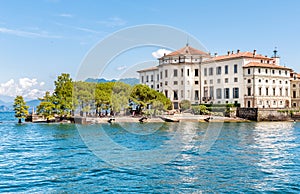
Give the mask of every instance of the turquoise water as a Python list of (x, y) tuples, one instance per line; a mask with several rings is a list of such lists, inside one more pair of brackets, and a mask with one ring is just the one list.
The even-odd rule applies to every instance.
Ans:
[[(300, 193), (300, 123), (224, 123), (220, 131), (216, 131), (219, 125), (213, 126), (206, 123), (142, 124), (97, 125), (85, 126), (85, 132), (71, 124), (35, 124), (27, 123), (19, 126), (11, 113), (0, 113), (0, 185), (0, 192), (27, 193), (116, 193), (120, 192), (129, 193), (251, 193), (263, 192), (268, 193)], [(131, 150), (142, 151), (139, 158), (127, 158), (125, 154), (111, 158), (107, 156), (112, 154), (108, 143), (103, 141), (104, 132), (116, 143)], [(211, 147), (206, 151), (201, 150), (209, 128), (212, 141)], [(169, 145), (157, 152), (146, 152), (160, 148), (162, 144)], [(151, 153), (156, 156), (147, 155)], [(138, 157), (133, 155), (129, 157)]]

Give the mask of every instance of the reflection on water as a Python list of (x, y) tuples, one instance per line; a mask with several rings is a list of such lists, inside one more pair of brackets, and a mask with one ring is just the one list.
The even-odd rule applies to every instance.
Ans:
[[(160, 126), (153, 124), (142, 125), (138, 123), (119, 125), (99, 125), (83, 126), (81, 133), (74, 125), (32, 124), (18, 125), (10, 121), (0, 124), (0, 193), (106, 193), (222, 193), (300, 193), (300, 123), (225, 123), (220, 130), (216, 125), (205, 123), (171, 123)], [(134, 168), (114, 167), (95, 155), (87, 146), (91, 145), (104, 144), (97, 148), (102, 148), (101, 154), (110, 155), (113, 148), (100, 141), (104, 131), (116, 144), (132, 151), (149, 151), (144, 153), (149, 153), (155, 149), (154, 155), (147, 157), (138, 154), (124, 155), (115, 155), (116, 162), (123, 163), (135, 159), (144, 158), (144, 162), (155, 161), (150, 164)], [(208, 151), (203, 153), (203, 141), (213, 143)], [(213, 135), (211, 140), (205, 138), (205, 134)], [(168, 160), (168, 154), (173, 157), (166, 162), (154, 160)], [(83, 142), (82, 137), (86, 138), (91, 142)]]
[(298, 164), (294, 164), (295, 158), (295, 153), (290, 151), (298, 147), (300, 145), (296, 143), (296, 136), (294, 128), (294, 123), (288, 122), (278, 123), (280, 122), (275, 122), (271, 123), (268, 122), (264, 123), (257, 123), (253, 131), (253, 137), (254, 141), (253, 148), (254, 149), (258, 150), (259, 159), (256, 165), (266, 176), (264, 176), (264, 180), (254, 186), (261, 188), (267, 188), (271, 190), (276, 190), (273, 184), (271, 187), (268, 183), (274, 179), (280, 180), (280, 183), (275, 187), (281, 187), (286, 183), (294, 182), (293, 181), (295, 174), (296, 173), (289, 168)]

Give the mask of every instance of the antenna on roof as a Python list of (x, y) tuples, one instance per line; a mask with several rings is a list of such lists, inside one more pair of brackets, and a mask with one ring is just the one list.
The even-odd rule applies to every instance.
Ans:
[(278, 57), (277, 56), (277, 51), (278, 53), (277, 48), (276, 46), (273, 52), (274, 54), (274, 58)]
[(189, 46), (189, 36), (187, 36), (187, 39), (186, 46)]

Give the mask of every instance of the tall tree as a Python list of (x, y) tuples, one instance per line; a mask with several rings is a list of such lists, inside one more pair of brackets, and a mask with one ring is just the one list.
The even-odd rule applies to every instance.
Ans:
[(63, 73), (59, 76), (58, 77), (56, 82), (55, 80), (55, 89), (53, 94), (55, 107), (57, 112), (60, 116), (66, 116), (70, 115), (70, 114), (73, 109), (72, 97), (73, 91), (73, 84), (72, 79), (71, 79), (69, 74)]
[(27, 106), (25, 101), (24, 100), (22, 96), (17, 96), (14, 100), (14, 105), (13, 105), (15, 113), (15, 117), (19, 119), (18, 122), (19, 123), (21, 123), (23, 118), (27, 118), (25, 117), (29, 114), (28, 111), (29, 106)]
[(39, 106), (37, 106), (37, 113), (43, 115), (47, 120), (47, 122), (52, 118), (54, 117), (55, 105), (53, 103), (53, 98), (48, 91), (47, 91), (44, 97), (39, 99), (41, 100), (41, 102)]

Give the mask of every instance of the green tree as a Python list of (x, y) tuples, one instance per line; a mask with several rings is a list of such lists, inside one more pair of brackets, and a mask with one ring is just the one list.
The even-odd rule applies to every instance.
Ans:
[(50, 119), (54, 118), (54, 116), (55, 106), (53, 102), (53, 98), (48, 91), (47, 91), (44, 97), (39, 99), (41, 100), (41, 102), (37, 107), (37, 113), (43, 115), (47, 120), (48, 123)]
[(191, 102), (188, 100), (183, 100), (179, 103), (181, 110), (182, 111), (183, 111), (187, 110), (191, 108)]
[(25, 117), (29, 114), (28, 112), (28, 108), (29, 108), (26, 104), (26, 103), (23, 98), (22, 96), (17, 96), (14, 100), (14, 105), (13, 105), (15, 113), (15, 117), (19, 119), (18, 122), (19, 123), (21, 123), (23, 118), (27, 118)]
[(58, 77), (56, 82), (55, 80), (55, 89), (53, 95), (54, 98), (53, 98), (55, 106), (55, 108), (57, 112), (60, 116), (68, 116), (74, 108), (73, 107), (72, 99), (73, 85), (72, 79), (71, 79), (69, 74), (66, 74), (64, 73), (59, 76)]

